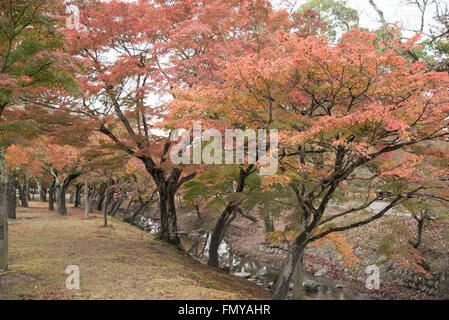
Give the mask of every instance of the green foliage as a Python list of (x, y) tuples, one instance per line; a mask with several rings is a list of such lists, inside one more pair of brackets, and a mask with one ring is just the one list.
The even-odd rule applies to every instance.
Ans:
[(391, 257), (395, 252), (394, 244), (395, 242), (395, 238), (394, 234), (388, 234), (381, 238), (379, 242), (378, 253), (379, 253), (388, 257)]
[(415, 216), (418, 216), (424, 212), (428, 213), (427, 214), (426, 224), (425, 225), (429, 223), (428, 219), (432, 219), (432, 220), (444, 218), (449, 216), (449, 213), (447, 207), (447, 203), (443, 201), (442, 202), (433, 200), (426, 199), (422, 199), (416, 198), (418, 199), (410, 199), (401, 205)]
[(23, 137), (31, 137), (37, 135), (38, 131), (36, 126), (33, 121), (29, 120), (30, 121), (15, 121), (0, 123), (0, 145), (4, 147), (10, 146), (13, 142), (18, 140)]
[(390, 257), (395, 254), (399, 254), (407, 258), (411, 259), (408, 241), (411, 237), (411, 233), (410, 229), (399, 220), (389, 219), (381, 222), (381, 226), (386, 229), (377, 236), (379, 245), (377, 250), (379, 254), (386, 255), (384, 256)]
[[(232, 183), (233, 179), (237, 179), (238, 175), (238, 167), (234, 166), (225, 166), (221, 167), (212, 167), (201, 174), (194, 180), (184, 184), (183, 188), (184, 192), (183, 197), (186, 202), (191, 205), (195, 204), (198, 201), (203, 201), (207, 202), (207, 207), (220, 209), (226, 205), (226, 199), (232, 195), (233, 186)], [(224, 180), (223, 177), (227, 177)]]
[(313, 9), (319, 13), (321, 19), (327, 24), (327, 34), (331, 39), (336, 40), (341, 34), (350, 30), (354, 27), (358, 27), (359, 23), (359, 16), (358, 11), (348, 6), (346, 0), (308, 0), (305, 4), (301, 5), (299, 11), (301, 12), (307, 9)]
[(10, 104), (18, 95), (22, 95), (26, 90), (56, 87), (66, 90), (75, 91), (77, 86), (72, 76), (73, 70), (70, 61), (65, 53), (62, 34), (57, 30), (61, 20), (56, 18), (58, 12), (61, 8), (57, 6), (57, 2), (37, 0), (24, 0), (20, 1), (2, 1), (0, 5), (0, 51), (1, 55), (0, 62), (1, 66), (0, 73), (2, 84), (0, 88), (0, 105)]

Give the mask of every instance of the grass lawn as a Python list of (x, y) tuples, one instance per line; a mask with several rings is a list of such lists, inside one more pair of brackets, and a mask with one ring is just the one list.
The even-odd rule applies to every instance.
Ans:
[[(117, 220), (110, 219), (110, 227), (103, 228), (101, 214), (93, 214), (87, 221), (83, 217), (83, 210), (70, 208), (67, 216), (63, 217), (47, 210), (45, 203), (31, 202), (29, 208), (17, 208), (17, 220), (10, 220), (10, 264), (9, 271), (0, 275), (0, 299), (264, 299), (269, 298), (268, 292), (247, 281), (219, 271), (214, 270), (192, 260), (173, 247), (136, 228)], [(65, 282), (68, 276), (65, 272), (68, 265), (80, 266), (80, 290), (66, 290)]]

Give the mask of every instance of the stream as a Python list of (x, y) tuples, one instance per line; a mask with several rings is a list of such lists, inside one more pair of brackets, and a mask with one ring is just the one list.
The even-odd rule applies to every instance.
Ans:
[[(222, 241), (218, 249), (220, 268), (240, 277), (244, 278), (268, 290), (271, 286), (277, 274), (278, 270), (273, 268), (271, 265), (260, 261), (242, 256), (234, 253), (226, 241)], [(317, 277), (312, 274), (304, 272), (304, 292), (306, 299), (313, 300), (356, 300), (361, 298), (353, 295), (335, 280), (321, 277)], [(204, 259), (208, 258), (208, 250), (211, 232), (204, 232), (195, 235), (184, 233), (180, 233), (181, 242), (186, 251), (197, 258)], [(150, 219), (141, 216), (136, 221), (136, 225), (143, 230), (154, 235), (159, 232), (159, 225)], [(292, 291), (291, 289), (286, 299), (292, 299)], [(292, 283), (290, 285), (292, 290)]]

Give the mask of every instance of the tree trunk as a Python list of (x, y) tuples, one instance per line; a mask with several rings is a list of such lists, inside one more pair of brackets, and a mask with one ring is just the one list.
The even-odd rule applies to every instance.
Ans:
[(56, 192), (57, 202), (57, 208), (58, 214), (62, 215), (66, 215), (67, 214), (66, 203), (66, 187), (65, 189), (62, 185), (58, 187)]
[(88, 178), (85, 168), (84, 170), (84, 197), (85, 215), (85, 219), (88, 219), (89, 210), (89, 193)]
[(172, 244), (180, 245), (180, 241), (177, 232), (177, 222), (175, 200), (176, 193), (181, 185), (195, 177), (195, 173), (186, 176), (181, 178), (182, 170), (176, 168), (172, 169), (170, 173), (163, 169), (155, 168), (151, 158), (140, 158), (143, 162), (148, 172), (152, 177), (157, 186), (157, 189), (159, 193), (159, 198), (161, 225), (160, 232), (158, 238)]
[[(294, 286), (293, 299), (295, 300), (299, 300), (303, 298), (303, 266), (304, 254), (304, 250), (301, 250), (298, 255), (298, 261), (297, 261), (294, 273), (295, 274), (294, 281)], [(304, 213), (302, 213), (299, 229), (301, 235), (305, 232), (310, 219), (310, 214)]]
[(25, 182), (24, 187), (25, 197), (27, 201), (27, 203), (26, 207), (28, 207), (28, 201), (31, 201), (31, 197), (29, 183), (29, 179), (28, 174), (25, 174)]
[(273, 231), (275, 231), (274, 222), (273, 224), (273, 219), (270, 214), (266, 214), (264, 217), (264, 223), (265, 233), (275, 232)]
[(236, 208), (231, 202), (222, 213), (219, 218), (215, 226), (211, 236), (209, 247), (209, 252), (208, 265), (212, 267), (219, 267), (219, 260), (218, 249), (223, 239), (226, 229), (229, 220), (236, 209)]
[(96, 200), (97, 194), (94, 187), (90, 190), (89, 199), (89, 213), (92, 213), (96, 205)]
[(177, 232), (177, 221), (175, 203), (175, 192), (168, 190), (163, 190), (163, 192), (159, 191), (160, 210), (161, 224), (161, 231), (160, 229), (159, 239), (163, 240), (176, 245), (180, 245), (180, 241)]
[(412, 241), (410, 242), (415, 249), (417, 249), (420, 245), (422, 241), (422, 236), (425, 219), (423, 216), (422, 218), (418, 219), (414, 218), (416, 219), (418, 223), (417, 236), (416, 241)]
[(66, 215), (67, 214), (66, 201), (66, 196), (67, 190), (71, 182), (79, 176), (82, 174), (78, 173), (74, 173), (76, 174), (71, 174), (58, 186), (57, 191), (58, 214), (62, 215)]
[[(235, 218), (235, 211), (238, 207), (238, 205), (231, 201), (223, 212), (220, 216), (215, 226), (212, 234), (210, 243), (209, 248), (209, 252), (208, 265), (212, 267), (219, 267), (218, 250), (219, 246), (223, 240), (226, 228), (233, 216), (233, 214)], [(235, 191), (236, 193), (240, 193), (244, 191), (246, 179), (251, 173), (252, 165), (245, 170), (241, 169), (239, 175), (239, 179), (237, 187)]]
[[(0, 272), (4, 272), (8, 270), (8, 259), (9, 255), (8, 240), (8, 216), (6, 208), (7, 208), (6, 201), (5, 192), (6, 186), (5, 182), (0, 182)], [(4, 180), (1, 176), (0, 179)]]
[[(107, 216), (108, 198), (109, 189), (111, 177), (112, 172), (110, 170), (108, 177), (105, 193), (104, 198), (103, 209), (104, 227), (107, 227), (108, 223)], [(101, 202), (100, 203), (101, 205)]]
[(107, 213), (109, 215), (113, 217), (114, 217), (120, 208), (123, 202), (123, 198), (120, 196), (110, 207)]
[(25, 183), (22, 183), (20, 186), (20, 183), (18, 187), (19, 191), (19, 198), (21, 202), (21, 206), (26, 208), (29, 207), (28, 200), (26, 194), (26, 190)]
[(77, 186), (76, 184), (75, 200), (74, 204), (74, 208), (80, 208), (81, 206), (81, 191), (83, 186), (82, 184), (78, 184)]
[(8, 218), (6, 197), (7, 181), (5, 160), (3, 151), (4, 149), (0, 146), (0, 273), (8, 270), (9, 249), (8, 236)]
[(50, 185), (49, 192), (49, 200), (48, 205), (49, 203), (49, 209), (50, 211), (54, 211), (54, 205), (55, 199), (54, 195), (55, 189), (56, 180), (53, 178), (52, 184)]
[(304, 237), (299, 236), (292, 245), (282, 265), (281, 269), (275, 282), (273, 285), (274, 291), (273, 300), (285, 300), (289, 290), (289, 286), (291, 281), (292, 275), (294, 274), (298, 261), (302, 256), (305, 248), (303, 242)]
[(95, 209), (98, 211), (103, 211), (104, 207), (105, 198), (104, 194), (100, 188), (98, 197), (95, 203)]
[(303, 284), (304, 274), (303, 269), (304, 251), (301, 251), (299, 255), (298, 261), (297, 261), (295, 270), (294, 285), (293, 299), (295, 300), (299, 300), (303, 299)]
[(198, 218), (201, 220), (201, 214), (200, 209), (198, 204), (195, 204), (195, 207)]
[(45, 202), (46, 200), (46, 188), (44, 188), (42, 183), (40, 183), (39, 186), (39, 201), (41, 202)]
[(145, 206), (145, 205), (142, 204), (137, 211), (135, 211), (130, 221), (131, 226), (132, 225), (135, 225), (135, 220), (138, 215), (144, 210)]
[[(106, 207), (107, 210), (110, 206), (114, 196), (114, 192), (111, 192), (111, 189), (109, 188), (108, 192), (103, 195), (103, 198), (104, 204)], [(112, 210), (108, 210), (108, 215), (111, 215)], [(118, 203), (115, 200), (114, 204)], [(120, 198), (122, 198), (121, 195)]]
[(121, 206), (123, 202), (123, 198), (120, 197), (114, 202), (108, 211), (108, 215), (114, 217), (117, 213), (121, 207)]
[(16, 219), (16, 175), (15, 173), (12, 169), (9, 174), (8, 181), (6, 186), (6, 190), (5, 197), (7, 214), (9, 219)]
[(22, 193), (21, 197), (22, 207), (28, 208), (29, 206), (27, 192), (26, 185), (23, 185), (22, 188)]

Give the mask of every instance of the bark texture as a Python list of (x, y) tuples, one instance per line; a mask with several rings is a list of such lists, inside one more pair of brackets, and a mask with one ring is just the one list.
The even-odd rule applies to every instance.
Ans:
[(58, 187), (57, 190), (57, 198), (58, 210), (58, 214), (62, 215), (66, 215), (67, 214), (66, 201), (66, 197), (67, 189), (72, 181), (74, 180), (82, 174), (78, 173), (74, 173), (76, 174), (71, 174), (66, 178), (64, 180)]
[(5, 194), (5, 198), (6, 204), (5, 202), (8, 218), (11, 219), (16, 219), (16, 175), (15, 173), (12, 169), (9, 174), (8, 181), (6, 187)]

